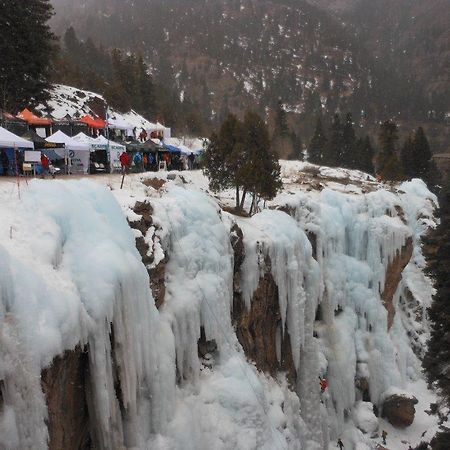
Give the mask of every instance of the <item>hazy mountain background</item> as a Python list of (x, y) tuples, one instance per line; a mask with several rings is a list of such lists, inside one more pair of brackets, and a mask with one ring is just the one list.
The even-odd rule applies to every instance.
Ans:
[(450, 109), (450, 0), (308, 0), (135, 0), (52, 0), (57, 12), (51, 24), (61, 36), (72, 25), (80, 39), (91, 38), (94, 43), (109, 48), (119, 48), (142, 55), (152, 69), (155, 79), (170, 84), (178, 90), (181, 99), (195, 103), (205, 120), (213, 124), (220, 122), (228, 111), (242, 113), (248, 106), (269, 114), (280, 100), (290, 112), (289, 121), (309, 138), (316, 115), (351, 111), (358, 124), (369, 129), (378, 121), (394, 117), (406, 131), (420, 124), (424, 124), (435, 147), (442, 151), (448, 144), (448, 128), (445, 124), (445, 115)]

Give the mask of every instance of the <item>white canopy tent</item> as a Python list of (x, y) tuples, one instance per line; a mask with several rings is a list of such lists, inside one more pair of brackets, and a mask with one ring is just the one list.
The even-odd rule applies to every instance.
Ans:
[(127, 132), (127, 135), (132, 135), (134, 126), (122, 117), (118, 115), (114, 116), (116, 117), (108, 117), (107, 124), (108, 128), (122, 130)]
[(76, 140), (70, 137), (61, 131), (59, 130), (47, 138), (45, 139), (49, 142), (58, 143), (65, 143), (65, 149), (53, 149), (60, 156), (65, 158), (70, 173), (88, 173), (89, 169), (90, 153), (90, 145)]
[(111, 173), (115, 170), (120, 170), (121, 168), (120, 160), (120, 156), (122, 152), (126, 151), (126, 147), (113, 141), (109, 140), (103, 136), (99, 136), (99, 137), (95, 139), (98, 145), (103, 147), (101, 148), (106, 148), (109, 154), (110, 168)]
[(18, 136), (4, 128), (0, 126), (0, 147), (7, 148), (21, 148), (34, 149), (34, 143)]

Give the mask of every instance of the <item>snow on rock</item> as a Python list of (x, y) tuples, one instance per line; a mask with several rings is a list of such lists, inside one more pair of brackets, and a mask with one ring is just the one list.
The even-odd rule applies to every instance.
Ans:
[[(395, 188), (381, 185), (363, 173), (327, 169), (301, 163), (283, 163), (284, 190), (266, 209), (250, 218), (239, 218), (223, 212), (218, 205), (229, 201), (229, 191), (214, 198), (206, 193), (206, 181), (199, 172), (183, 172), (186, 184), (169, 180), (158, 190), (144, 183), (150, 175), (127, 176), (123, 190), (119, 190), (120, 178), (110, 175), (89, 181), (32, 181), (19, 199), (11, 197), (11, 186), (0, 183), (0, 371), (3, 400), (0, 416), (0, 446), (6, 438), (11, 448), (47, 448), (46, 405), (39, 381), (40, 373), (58, 355), (79, 345), (88, 346), (93, 390), (93, 412), (99, 448), (160, 449), (317, 449), (334, 448), (337, 437), (342, 437), (346, 448), (374, 448), (370, 435), (379, 427), (371, 405), (381, 406), (388, 393), (403, 390), (416, 394), (413, 388), (421, 381), (420, 363), (411, 346), (411, 331), (417, 323), (416, 334), (424, 340), (428, 332), (426, 314), (411, 319), (411, 304), (423, 312), (430, 300), (431, 285), (423, 273), (420, 237), (432, 225), (435, 199), (418, 179)], [(277, 287), (280, 315), (278, 339), (288, 332), (296, 376), (295, 385), (289, 385), (283, 372), (275, 379), (258, 371), (245, 355), (231, 322), (233, 302), (233, 250), (230, 243), (230, 231), (236, 224), (242, 231), (244, 258), (240, 267), (240, 287), (245, 305), (250, 308), (261, 277), (268, 269)], [(137, 201), (151, 203), (152, 226), (136, 233), (148, 245), (157, 261), (165, 260), (165, 299), (158, 312), (150, 290), (148, 273), (135, 246), (135, 237), (125, 219), (140, 220), (133, 208)], [(395, 311), (391, 328), (382, 298), (389, 266), (410, 240), (414, 253), (391, 300)], [(210, 342), (207, 360), (199, 359), (199, 341)], [(321, 395), (317, 376), (327, 377), (328, 389)], [(414, 440), (421, 427), (412, 425)], [(166, 179), (165, 173), (151, 176)]]
[(352, 412), (352, 416), (356, 426), (363, 432), (368, 434), (372, 434), (378, 430), (378, 420), (373, 411), (373, 404), (369, 402), (358, 401), (355, 405)]
[[(161, 427), (172, 413), (174, 405), (173, 390), (163, 389), (174, 381), (173, 342), (160, 321), (148, 286), (147, 275), (134, 244), (134, 237), (118, 204), (107, 190), (90, 182), (57, 182), (33, 181), (22, 202), (9, 201), (9, 208), (2, 208), (0, 259), (2, 266), (0, 307), (1, 341), (0, 376), (5, 386), (4, 400), (9, 414), (8, 433), (19, 436), (19, 445), (11, 448), (30, 449), (46, 448), (47, 433), (45, 422), (47, 412), (40, 385), (40, 371), (51, 363), (53, 357), (80, 344), (89, 344), (90, 367), (93, 389), (93, 403), (100, 448), (119, 448), (125, 436), (147, 435)], [(120, 401), (126, 411), (122, 415), (114, 387), (114, 377), (119, 375), (122, 397)], [(110, 333), (114, 330), (116, 362), (112, 361)], [(137, 417), (144, 408), (149, 412), (147, 417)]]

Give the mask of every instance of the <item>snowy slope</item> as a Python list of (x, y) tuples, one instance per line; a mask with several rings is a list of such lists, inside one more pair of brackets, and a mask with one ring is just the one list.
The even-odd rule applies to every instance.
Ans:
[[(94, 381), (95, 415), (101, 448), (205, 449), (317, 449), (334, 448), (340, 435), (347, 448), (376, 448), (376, 429), (388, 429), (390, 449), (408, 448), (402, 441), (417, 444), (424, 429), (436, 429), (437, 419), (424, 413), (435, 396), (424, 385), (418, 358), (412, 350), (408, 334), (414, 328), (420, 340), (427, 339), (426, 313), (418, 323), (399, 307), (409, 288), (422, 309), (429, 305), (432, 289), (424, 274), (419, 238), (433, 223), (434, 198), (419, 180), (393, 187), (379, 184), (365, 174), (283, 162), (284, 191), (263, 211), (251, 218), (239, 218), (220, 210), (232, 201), (230, 191), (214, 197), (207, 192), (207, 182), (200, 172), (183, 172), (184, 179), (166, 180), (166, 173), (127, 176), (123, 190), (119, 190), (120, 177), (114, 175), (74, 181), (36, 181), (20, 186), (20, 199), (15, 183), (0, 181), (0, 353), (0, 377), (4, 385), (4, 406), (0, 413), (0, 448), (46, 448), (46, 407), (39, 381), (40, 371), (62, 352), (89, 342), (91, 371)], [(297, 385), (290, 389), (282, 372), (276, 380), (258, 371), (245, 355), (230, 321), (233, 298), (233, 251), (230, 244), (230, 228), (236, 223), (244, 233), (245, 258), (241, 274), (243, 295), (248, 306), (264, 267), (259, 262), (269, 255), (272, 274), (278, 286), (281, 319), (289, 331), (294, 363), (298, 373)], [(154, 223), (144, 238), (151, 243), (158, 263), (166, 253), (166, 299), (159, 312), (155, 307), (146, 272), (133, 240), (141, 231), (131, 230), (125, 221), (138, 219), (132, 209), (136, 201), (150, 201)], [(363, 375), (370, 379), (371, 401), (376, 405), (392, 389), (407, 391), (420, 399), (415, 423), (407, 431), (399, 431), (369, 413), (371, 405), (362, 403), (354, 379)], [(389, 331), (387, 313), (379, 297), (385, 283), (385, 269), (410, 238), (414, 252), (393, 299), (397, 311)], [(122, 414), (115, 395), (108, 324), (113, 323), (119, 369), (126, 412)], [(217, 345), (207, 365), (198, 358), (197, 345), (201, 330)], [(142, 181), (156, 176), (167, 181), (160, 191), (144, 185)], [(326, 373), (330, 389), (321, 397), (316, 376)], [(313, 232), (318, 237), (315, 250), (307, 235)], [(323, 320), (315, 322), (316, 310), (320, 303)], [(358, 428), (371, 431), (364, 435)]]

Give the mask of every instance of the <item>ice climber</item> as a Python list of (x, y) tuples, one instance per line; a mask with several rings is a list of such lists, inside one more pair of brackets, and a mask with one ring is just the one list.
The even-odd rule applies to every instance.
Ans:
[(321, 378), (319, 375), (319, 380), (321, 391), (321, 393), (324, 393), (328, 386), (328, 382), (327, 382), (326, 378)]
[(341, 450), (344, 448), (344, 445), (341, 439), (339, 438), (337, 441), (337, 445), (339, 448)]
[(387, 432), (384, 429), (382, 432), (382, 441), (383, 445), (386, 445)]

